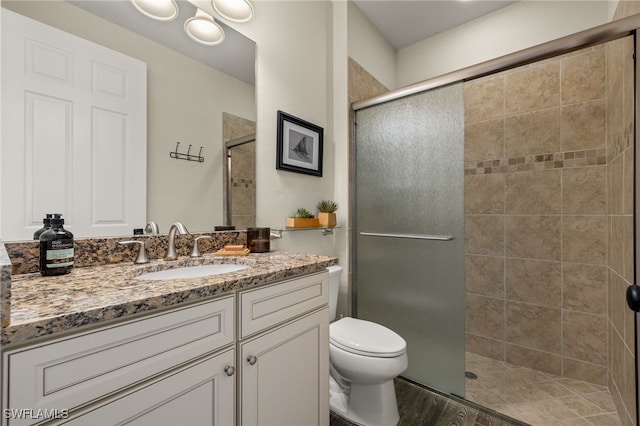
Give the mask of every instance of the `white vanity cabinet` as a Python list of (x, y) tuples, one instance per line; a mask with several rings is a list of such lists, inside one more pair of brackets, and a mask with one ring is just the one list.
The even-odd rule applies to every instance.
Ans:
[[(225, 297), (140, 318), (5, 352), (3, 356), (3, 407), (2, 424), (8, 426), (38, 424), (44, 420), (93, 426), (115, 424), (118, 420), (137, 419), (133, 424), (144, 424), (148, 418), (158, 415), (168, 420), (167, 411), (182, 419), (181, 425), (232, 424), (234, 417), (233, 397), (235, 386), (235, 375), (228, 376), (225, 367), (235, 368), (234, 351), (235, 296), (231, 295)], [(199, 413), (192, 412), (195, 408), (173, 412), (175, 407), (202, 403), (211, 395), (214, 401), (207, 403), (210, 411), (212, 403), (221, 410), (210, 417), (213, 423), (201, 423)], [(187, 422), (192, 415), (197, 420), (191, 423)], [(161, 424), (154, 421), (146, 424)]]
[(216, 425), (324, 425), (329, 424), (328, 273), (324, 271), (241, 291), (214, 299), (28, 345), (10, 348), (3, 353), (2, 376), (2, 426), (45, 424), (50, 425), (64, 424), (90, 426), (122, 424), (163, 426)]
[(239, 425), (329, 425), (329, 353), (328, 273), (324, 272), (247, 291), (241, 292), (238, 299), (240, 323), (239, 329), (238, 356), (239, 392), (238, 411)]

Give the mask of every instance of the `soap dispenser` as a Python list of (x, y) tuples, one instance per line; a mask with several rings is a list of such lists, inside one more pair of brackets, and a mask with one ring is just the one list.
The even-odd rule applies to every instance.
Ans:
[(40, 235), (47, 230), (51, 228), (51, 220), (53, 216), (52, 214), (46, 214), (45, 218), (43, 220), (43, 227), (34, 232), (33, 237), (34, 240), (39, 240)]
[(40, 257), (39, 261), (40, 271), (41, 275), (46, 276), (60, 275), (70, 273), (73, 267), (74, 261), (74, 242), (72, 233), (64, 229), (64, 221), (61, 214), (54, 214), (51, 220), (51, 228), (45, 231), (40, 235), (39, 240), (40, 247), (39, 252)]

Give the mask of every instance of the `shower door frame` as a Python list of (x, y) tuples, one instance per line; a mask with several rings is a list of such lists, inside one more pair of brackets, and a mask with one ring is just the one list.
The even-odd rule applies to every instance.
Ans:
[[(640, 265), (640, 214), (640, 155), (637, 151), (640, 147), (639, 134), (636, 123), (640, 122), (640, 106), (637, 102), (640, 98), (640, 67), (637, 63), (640, 53), (638, 34), (640, 27), (640, 13), (605, 24), (491, 60), (432, 78), (367, 99), (352, 103), (350, 111), (350, 182), (355, 182), (355, 117), (356, 111), (457, 82), (465, 82), (588, 47), (602, 44), (629, 36), (634, 37), (636, 63), (635, 67), (634, 116), (633, 136), (634, 150), (634, 260), (634, 284), (638, 285), (638, 265)], [(640, 314), (636, 312), (634, 321), (636, 334), (635, 344), (636, 372), (636, 424), (640, 425), (640, 358), (639, 354), (640, 338), (640, 324), (638, 318)], [(349, 265), (352, 272), (355, 263), (353, 254), (356, 253), (356, 239), (353, 233), (355, 222), (355, 192), (352, 188), (350, 192), (349, 227), (351, 231), (349, 237), (350, 252)], [(352, 285), (351, 308), (353, 313), (356, 309), (357, 287)]]

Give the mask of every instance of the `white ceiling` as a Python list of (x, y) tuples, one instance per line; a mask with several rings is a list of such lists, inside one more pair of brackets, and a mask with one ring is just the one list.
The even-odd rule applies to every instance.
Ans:
[(402, 0), (353, 0), (363, 13), (371, 22), (386, 38), (394, 48), (400, 49), (439, 33), (463, 24), (507, 6), (516, 2), (507, 0), (414, 0), (410, 1)]
[[(232, 29), (219, 20), (225, 31), (226, 39), (220, 46), (205, 46), (194, 42), (186, 36), (183, 30), (184, 21), (195, 14), (195, 6), (186, 0), (178, 0), (180, 12), (178, 18), (171, 22), (158, 22), (145, 17), (134, 8), (129, 1), (97, 0), (67, 0), (72, 4), (182, 53), (250, 84), (255, 84), (255, 43)], [(353, 0), (363, 13), (397, 50), (482, 16), (514, 3), (516, 1), (504, 0)]]
[(222, 44), (215, 46), (206, 46), (195, 42), (186, 35), (183, 28), (185, 20), (194, 16), (197, 8), (186, 0), (178, 0), (179, 10), (179, 16), (172, 22), (161, 22), (155, 21), (138, 12), (129, 1), (115, 0), (66, 0), (70, 3), (109, 21), (110, 21), (199, 61), (250, 84), (255, 85), (255, 43), (218, 20), (225, 33), (225, 39)]

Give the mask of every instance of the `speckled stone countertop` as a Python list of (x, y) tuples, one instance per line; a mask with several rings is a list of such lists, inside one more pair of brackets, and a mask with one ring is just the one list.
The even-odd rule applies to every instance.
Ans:
[[(261, 254), (253, 253), (247, 256), (231, 257), (219, 257), (209, 254), (194, 259), (184, 256), (175, 261), (154, 260), (144, 265), (125, 263), (76, 268), (70, 274), (54, 277), (44, 277), (34, 273), (13, 276), (11, 280), (11, 303), (10, 324), (2, 328), (1, 341), (3, 345), (22, 342), (35, 338), (131, 315), (200, 300), (209, 297), (318, 271), (337, 263), (338, 259), (334, 257), (279, 251)], [(192, 266), (218, 263), (246, 264), (250, 267), (240, 271), (199, 278), (153, 281), (134, 279), (144, 273), (172, 268), (178, 266)]]

